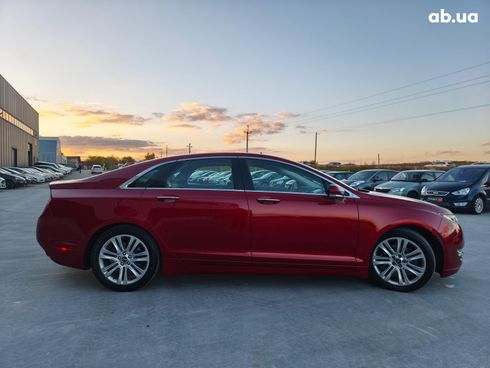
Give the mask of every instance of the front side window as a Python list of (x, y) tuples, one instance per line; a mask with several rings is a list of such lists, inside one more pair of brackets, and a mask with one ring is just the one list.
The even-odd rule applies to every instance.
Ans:
[(299, 168), (278, 162), (258, 159), (247, 159), (246, 164), (251, 177), (253, 190), (257, 191), (276, 192), (301, 193), (321, 194), (325, 193), (325, 187), (322, 179)]

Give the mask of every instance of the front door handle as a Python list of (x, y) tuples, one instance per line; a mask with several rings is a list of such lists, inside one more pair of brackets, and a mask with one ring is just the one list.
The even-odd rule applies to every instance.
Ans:
[(174, 196), (168, 195), (170, 196), (157, 196), (156, 199), (162, 202), (174, 202), (178, 200), (179, 200), (180, 197), (178, 196)]
[(260, 197), (262, 198), (256, 198), (257, 202), (264, 204), (276, 204), (280, 202), (280, 199), (274, 198)]

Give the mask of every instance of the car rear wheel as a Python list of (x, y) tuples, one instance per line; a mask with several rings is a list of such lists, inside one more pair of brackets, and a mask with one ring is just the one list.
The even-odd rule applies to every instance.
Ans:
[(140, 229), (132, 226), (125, 225), (121, 225), (112, 228), (102, 234), (96, 241), (93, 247), (91, 255), (91, 264), (93, 272), (97, 279), (105, 286), (113, 290), (120, 291), (130, 291), (138, 289), (149, 283), (157, 273), (160, 263), (160, 258), (158, 248), (155, 242), (147, 233)]
[(485, 201), (483, 197), (481, 196), (477, 196), (473, 201), (471, 209), (473, 213), (479, 215), (483, 213), (485, 209)]
[(391, 232), (380, 241), (375, 247), (371, 258), (370, 267), (370, 277), (378, 284), (385, 288), (398, 291), (413, 291), (423, 286), (430, 280), (435, 268), (435, 257), (432, 248), (425, 238), (416, 232), (408, 229), (400, 229)]

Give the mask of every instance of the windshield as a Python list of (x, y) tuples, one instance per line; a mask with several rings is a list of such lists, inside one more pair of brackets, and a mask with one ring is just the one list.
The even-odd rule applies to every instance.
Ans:
[(373, 171), (360, 171), (349, 177), (349, 180), (367, 180), (375, 174), (375, 172)]
[(395, 181), (415, 182), (420, 182), (423, 174), (425, 173), (423, 172), (401, 172), (397, 174), (390, 180)]
[(454, 182), (475, 182), (483, 175), (487, 168), (485, 168), (458, 167), (450, 170), (438, 178), (437, 181)]

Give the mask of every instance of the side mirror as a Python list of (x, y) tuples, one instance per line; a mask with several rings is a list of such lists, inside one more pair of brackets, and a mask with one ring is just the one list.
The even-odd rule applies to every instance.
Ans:
[(343, 198), (344, 196), (344, 192), (342, 189), (335, 185), (330, 185), (328, 189), (326, 191), (327, 196), (330, 198)]

